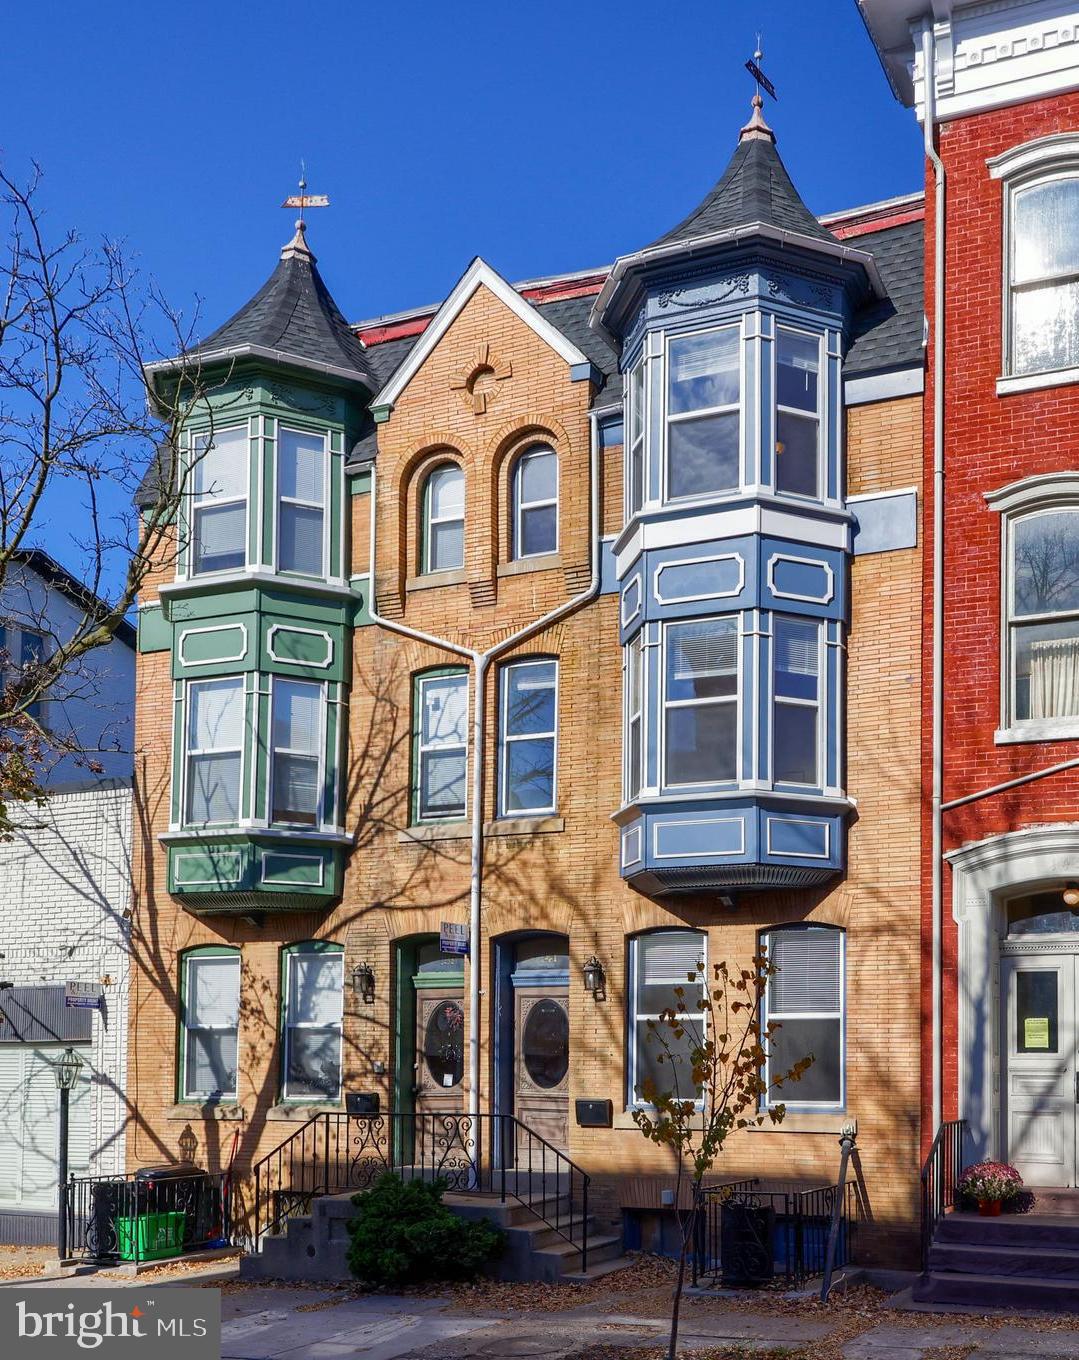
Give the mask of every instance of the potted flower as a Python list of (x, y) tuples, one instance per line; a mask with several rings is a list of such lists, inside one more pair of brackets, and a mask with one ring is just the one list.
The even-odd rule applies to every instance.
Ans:
[(957, 1190), (961, 1196), (977, 1201), (979, 1213), (984, 1216), (996, 1216), (1000, 1214), (1003, 1202), (1017, 1198), (1023, 1192), (1023, 1180), (1017, 1170), (1008, 1164), (992, 1161), (983, 1161), (968, 1168), (959, 1179)]

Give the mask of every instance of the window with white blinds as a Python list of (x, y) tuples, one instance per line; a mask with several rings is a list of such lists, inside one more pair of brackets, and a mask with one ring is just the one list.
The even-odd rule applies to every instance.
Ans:
[(324, 573), (325, 516), (327, 459), (325, 436), (279, 428), (277, 461), (278, 471), (278, 566), (281, 571), (321, 577)]
[(185, 822), (192, 825), (229, 824), (238, 821), (239, 811), (244, 721), (244, 681), (241, 677), (189, 683), (187, 687), (186, 754), (185, 767)]
[(737, 730), (739, 625), (736, 617), (725, 617), (666, 625), (664, 632), (665, 664), (664, 725), (664, 782), (667, 787), (731, 781), (737, 777)]
[[(59, 1097), (52, 1065), (63, 1053), (63, 1045), (34, 1046), (9, 1042), (0, 1046), (0, 1206), (14, 1209), (56, 1211), (58, 1187), (58, 1115)], [(88, 1175), (93, 1148), (92, 1129), (92, 1072), (89, 1049), (80, 1048), (79, 1055), (85, 1064), (69, 1097), (69, 1171), (76, 1175)]]
[(844, 931), (830, 926), (794, 926), (771, 931), (763, 940), (767, 956), (777, 970), (767, 979), (764, 1023), (778, 1026), (767, 1044), (767, 1078), (770, 1085), (806, 1056), (814, 1059), (801, 1079), (769, 1093), (770, 1103), (783, 1103), (789, 1108), (842, 1108), (845, 1098), (844, 1047)]
[(322, 719), (324, 707), (324, 687), (319, 683), (285, 680), (275, 677), (273, 681), (272, 724), (271, 816), (275, 823), (317, 825), (320, 819), (322, 776)]
[(435, 572), (462, 568), (464, 564), (464, 508), (465, 484), (463, 470), (455, 464), (443, 464), (432, 471), (426, 479), (423, 496), (422, 551), (421, 568), (423, 572)]
[(247, 501), (249, 446), (247, 426), (239, 426), (194, 436), (192, 441), (190, 482), (192, 495), (190, 568), (192, 575), (242, 569), (246, 561)]
[(773, 724), (773, 778), (775, 782), (814, 786), (819, 784), (820, 635), (822, 626), (816, 621), (776, 616), (773, 635), (774, 645), (773, 686), (774, 703)]
[(741, 337), (739, 328), (730, 326), (709, 332), (672, 337), (668, 347), (666, 495), (668, 499), (702, 496), (735, 489), (740, 483), (740, 459)]
[[(630, 1013), (628, 1019), (629, 1078), (629, 1104), (643, 1104), (642, 1088), (650, 1078), (658, 1091), (669, 1091), (688, 1099), (695, 1095), (690, 1075), (690, 1051), (704, 1039), (704, 977), (698, 967), (707, 965), (707, 936), (687, 929), (654, 932), (633, 937), (630, 942)], [(684, 1005), (687, 1013), (684, 1037), (677, 1040), (668, 1025), (657, 1023), (661, 1012), (671, 1007), (680, 1012)]]
[(337, 1100), (340, 1094), (341, 1081), (343, 995), (343, 953), (338, 946), (327, 947), (308, 944), (291, 948), (285, 952), (284, 1065), (283, 1095), (287, 1099)]
[(189, 954), (183, 957), (181, 1083), (183, 1098), (207, 1101), (236, 1098), (237, 1090), (237, 1059), (240, 975), (240, 955), (235, 952)]
[(468, 676), (464, 671), (445, 675), (420, 677), (416, 683), (415, 816), (417, 821), (462, 818), (466, 810), (468, 699)]

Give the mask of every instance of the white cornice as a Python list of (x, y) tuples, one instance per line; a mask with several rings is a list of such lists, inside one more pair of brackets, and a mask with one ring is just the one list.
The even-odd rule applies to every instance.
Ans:
[(1079, 472), (1063, 471), (1032, 476), (1016, 481), (996, 490), (984, 493), (984, 498), (991, 509), (998, 512), (1008, 513), (1018, 509), (1031, 509), (1064, 502), (1075, 502), (1079, 497)]
[(588, 358), (481, 258), (477, 256), (448, 296), (392, 378), (374, 398), (371, 404), (373, 408), (391, 408), (419, 369), (478, 289), (484, 286), (559, 355), (570, 366), (589, 363)]

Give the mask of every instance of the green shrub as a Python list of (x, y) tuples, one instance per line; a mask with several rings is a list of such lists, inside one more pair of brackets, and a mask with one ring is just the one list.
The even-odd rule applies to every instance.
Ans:
[(391, 1286), (436, 1280), (468, 1281), (480, 1274), (484, 1266), (502, 1252), (506, 1235), (488, 1220), (468, 1221), (454, 1215), (441, 1203), (447, 1182), (404, 1181), (388, 1171), (366, 1192), (355, 1195), (352, 1201), (359, 1213), (347, 1224), (351, 1240), (347, 1261), (353, 1274), (372, 1286)]

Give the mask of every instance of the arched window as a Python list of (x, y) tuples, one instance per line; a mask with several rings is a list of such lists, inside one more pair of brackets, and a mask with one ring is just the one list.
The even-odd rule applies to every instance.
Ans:
[(464, 564), (464, 473), (457, 464), (445, 463), (433, 469), (426, 479), (423, 497), (421, 564), (424, 573), (461, 569)]
[(1079, 505), (1057, 505), (1006, 519), (1007, 579), (1005, 590), (1008, 666), (1008, 724), (1079, 725)]
[(285, 1100), (318, 1101), (337, 1101), (341, 1088), (343, 993), (343, 952), (340, 945), (324, 941), (309, 941), (283, 950), (283, 1070), (282, 1093)]
[[(658, 1091), (672, 1091), (682, 1098), (692, 1098), (694, 1091), (691, 1078), (690, 1049), (703, 1041), (705, 1020), (704, 1005), (704, 971), (697, 989), (687, 979), (707, 963), (707, 936), (692, 929), (657, 930), (630, 938), (628, 1002), (628, 1102), (632, 1107), (648, 1104), (643, 1088), (650, 1080)], [(688, 1013), (682, 1039), (678, 1039), (667, 1026), (655, 1026), (661, 1012), (669, 1007), (679, 1011), (684, 1004)]]
[(1079, 367), (1079, 177), (1074, 170), (1011, 188), (1008, 238), (1009, 306), (1010, 310), (1008, 372), (1019, 375)]
[(770, 1087), (799, 1061), (809, 1056), (814, 1060), (800, 1079), (766, 1095), (767, 1103), (782, 1103), (789, 1109), (843, 1109), (845, 1099), (844, 1018), (844, 931), (830, 925), (796, 925), (772, 929), (763, 939), (765, 951), (776, 971), (766, 980), (763, 1022), (777, 1027), (767, 1043), (766, 1078)]
[(512, 519), (511, 534), (513, 559), (518, 559), (554, 553), (558, 547), (558, 459), (554, 450), (546, 446), (538, 446), (525, 452), (517, 461), (513, 471), (512, 488)]

